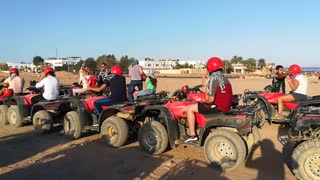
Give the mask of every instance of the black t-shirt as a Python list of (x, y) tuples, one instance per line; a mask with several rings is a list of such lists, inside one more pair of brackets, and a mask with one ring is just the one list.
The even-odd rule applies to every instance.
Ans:
[(127, 101), (126, 86), (126, 81), (125, 77), (116, 75), (113, 75), (103, 79), (103, 83), (107, 85), (107, 87), (109, 87), (111, 94), (110, 98), (113, 104), (116, 104), (121, 103)]

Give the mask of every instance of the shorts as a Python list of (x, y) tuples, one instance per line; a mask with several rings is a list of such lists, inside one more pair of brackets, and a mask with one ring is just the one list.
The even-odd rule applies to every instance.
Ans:
[(201, 114), (210, 114), (222, 112), (217, 108), (218, 107), (213, 104), (202, 103), (198, 103), (198, 112)]
[(295, 101), (299, 101), (304, 100), (307, 98), (307, 95), (296, 93), (292, 91), (289, 93), (294, 97)]

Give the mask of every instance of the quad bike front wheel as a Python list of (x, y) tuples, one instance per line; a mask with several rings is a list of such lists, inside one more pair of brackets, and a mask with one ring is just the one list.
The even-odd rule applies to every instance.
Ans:
[(36, 132), (36, 133), (41, 134), (48, 132), (52, 129), (53, 125), (53, 119), (51, 115), (48, 111), (44, 110), (39, 110), (41, 111), (36, 112), (33, 117), (33, 122), (34, 128)]
[(101, 128), (100, 134), (102, 138), (102, 139), (108, 146), (115, 147), (119, 147), (123, 146), (126, 142), (128, 138), (129, 130), (127, 123), (121, 118), (116, 116), (112, 116), (108, 118), (102, 123)]
[(138, 136), (138, 140), (140, 145), (143, 150), (151, 154), (160, 154), (164, 152), (168, 146), (168, 134), (166, 129), (163, 124), (157, 121), (150, 121), (142, 126), (139, 131)]
[(64, 117), (63, 125), (64, 133), (68, 138), (73, 139), (77, 139), (81, 137), (82, 133), (82, 127), (81, 125), (79, 116), (77, 112), (75, 111), (69, 111)]
[(320, 146), (320, 140), (318, 139), (312, 139), (314, 140), (309, 140), (302, 143), (296, 147), (293, 153), (292, 158), (292, 169), (297, 179), (307, 179), (320, 180), (320, 150), (319, 152)]
[(244, 161), (246, 157), (247, 153), (245, 142), (238, 134), (232, 131), (224, 129), (216, 129), (211, 132), (205, 141), (204, 148), (204, 152), (207, 159), (211, 165), (215, 168), (219, 170), (233, 170), (239, 167)]
[(8, 120), (7, 116), (8, 106), (6, 105), (0, 105), (0, 125), (6, 125), (8, 124)]
[(14, 127), (21, 127), (23, 124), (23, 118), (19, 111), (19, 109), (17, 105), (11, 105), (8, 109), (7, 113), (7, 117), (10, 125)]

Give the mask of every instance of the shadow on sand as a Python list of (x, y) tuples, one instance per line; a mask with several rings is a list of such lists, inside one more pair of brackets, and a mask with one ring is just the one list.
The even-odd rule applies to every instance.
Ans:
[(76, 145), (71, 148), (50, 154), (27, 166), (13, 170), (4, 174), (0, 175), (1, 180), (29, 179), (27, 180), (38, 179), (55, 180), (60, 178), (65, 179), (137, 179), (195, 179), (199, 178), (204, 179), (212, 178), (217, 179), (228, 179), (220, 174), (222, 173), (214, 170), (208, 166), (208, 164), (201, 161), (181, 158), (179, 159), (169, 155), (161, 155), (153, 156), (145, 153), (136, 144), (123, 147), (118, 149), (107, 147), (100, 141), (94, 143), (90, 143), (83, 145)]
[[(259, 143), (254, 145), (251, 152), (249, 153), (248, 158), (245, 165), (247, 168), (256, 169), (258, 170), (258, 174), (256, 179), (261, 180), (266, 179), (283, 180), (284, 178), (284, 162), (283, 164), (282, 154), (277, 150), (276, 150), (274, 145), (272, 141), (268, 139), (265, 139)], [(253, 158), (253, 154), (260, 146), (261, 152), (261, 156), (256, 158)]]

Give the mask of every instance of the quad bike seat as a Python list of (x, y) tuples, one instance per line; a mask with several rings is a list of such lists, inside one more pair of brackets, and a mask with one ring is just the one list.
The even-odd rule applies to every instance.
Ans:
[(222, 113), (209, 114), (203, 115), (206, 119), (208, 122), (206, 123), (213, 123), (218, 126), (222, 126), (235, 127), (240, 128), (248, 124), (250, 120), (245, 117), (247, 116), (243, 115), (240, 117), (228, 114), (221, 112)]

